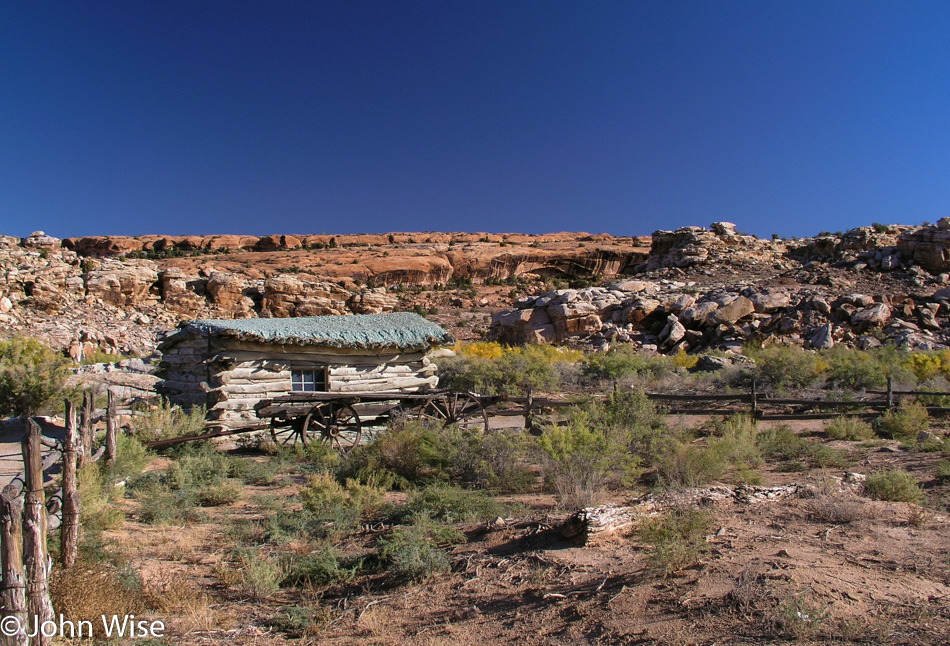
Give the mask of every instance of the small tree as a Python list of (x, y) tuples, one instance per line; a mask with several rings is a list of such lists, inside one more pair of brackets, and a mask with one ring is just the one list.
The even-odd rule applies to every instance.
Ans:
[(64, 396), (67, 392), (66, 381), (70, 374), (68, 359), (35, 339), (20, 337), (15, 337), (5, 341), (0, 341), (0, 415), (34, 415), (43, 408)]

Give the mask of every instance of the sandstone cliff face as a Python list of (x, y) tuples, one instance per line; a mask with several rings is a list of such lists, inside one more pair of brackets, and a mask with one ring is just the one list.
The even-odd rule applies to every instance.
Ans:
[(610, 286), (556, 291), (517, 300), (514, 308), (499, 312), (491, 326), (493, 337), (510, 342), (583, 343), (596, 346), (624, 341), (667, 351), (731, 347), (745, 341), (778, 339), (819, 348), (841, 343), (872, 344), (886, 338), (917, 347), (940, 346), (945, 340), (947, 305), (942, 292), (950, 263), (950, 219), (929, 227), (875, 226), (799, 240), (761, 240), (737, 232), (729, 223), (656, 232), (647, 239), (570, 233), (536, 236), (517, 234), (403, 233), (360, 235), (185, 236), (95, 237), (58, 240), (38, 231), (24, 239), (0, 237), (0, 323), (7, 334), (21, 332), (40, 336), (57, 347), (148, 353), (162, 334), (183, 319), (293, 316), (380, 312), (412, 308), (430, 313), (462, 338), (478, 338), (487, 327), (489, 315), (511, 302), (513, 296), (571, 280), (582, 285), (604, 277)]

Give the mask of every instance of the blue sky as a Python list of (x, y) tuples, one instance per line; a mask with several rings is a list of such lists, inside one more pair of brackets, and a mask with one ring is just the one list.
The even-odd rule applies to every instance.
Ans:
[(879, 222), (919, 223), (950, 215), (950, 2), (605, 1), (258, 1), (23, 2), (0, 0), (0, 233), (23, 236), (39, 228), (52, 235), (375, 232), (401, 230), (542, 232), (572, 230), (629, 235), (727, 220), (756, 235), (810, 235)]

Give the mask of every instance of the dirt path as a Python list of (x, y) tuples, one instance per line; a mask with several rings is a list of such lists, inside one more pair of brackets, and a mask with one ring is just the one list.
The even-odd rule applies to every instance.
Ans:
[[(21, 443), (27, 432), (25, 423), (15, 418), (0, 423), (0, 488), (5, 486), (23, 469)], [(40, 418), (40, 425), (45, 437), (56, 439), (63, 439), (63, 428), (44, 419)], [(49, 449), (44, 448), (44, 453)]]

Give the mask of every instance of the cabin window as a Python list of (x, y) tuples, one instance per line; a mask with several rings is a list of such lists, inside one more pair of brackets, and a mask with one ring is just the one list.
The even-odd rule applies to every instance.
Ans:
[(326, 392), (326, 368), (314, 368), (316, 369), (296, 370), (291, 370), (293, 392)]

